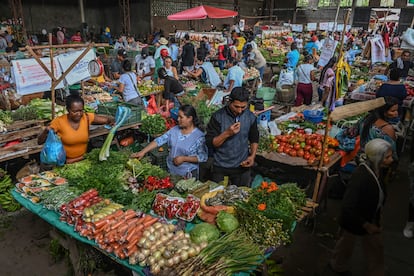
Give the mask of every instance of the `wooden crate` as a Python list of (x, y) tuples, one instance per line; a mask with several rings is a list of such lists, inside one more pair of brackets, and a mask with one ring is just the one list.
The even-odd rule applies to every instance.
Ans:
[(195, 97), (195, 101), (200, 101), (205, 99), (207, 100), (211, 100), (214, 95), (216, 91), (216, 89), (212, 88), (202, 88)]
[(37, 140), (38, 135), (42, 132), (42, 128), (46, 121), (44, 120), (32, 120), (28, 121), (18, 121), (14, 123), (7, 127), (8, 132), (0, 135), (0, 144), (5, 144), (12, 141), (18, 140), (20, 143), (4, 148), (0, 148), (0, 162), (2, 162), (19, 157), (25, 156), (36, 153), (40, 152), (43, 146), (44, 145), (38, 145)]
[(42, 92), (38, 92), (40, 93), (36, 93), (22, 96), (21, 100), (21, 104), (23, 105), (27, 105), (32, 99), (41, 98), (42, 98), (44, 93)]
[(314, 202), (310, 199), (307, 199), (306, 204), (305, 206), (301, 208), (300, 212), (298, 212), (297, 217), (297, 221), (301, 221), (305, 218), (309, 216), (313, 216), (316, 208), (320, 205), (319, 204)]

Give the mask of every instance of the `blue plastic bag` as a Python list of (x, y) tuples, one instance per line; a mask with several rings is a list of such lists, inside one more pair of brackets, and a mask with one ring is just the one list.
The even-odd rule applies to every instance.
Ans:
[(46, 164), (53, 165), (62, 166), (65, 164), (66, 158), (66, 153), (62, 144), (61, 140), (55, 132), (51, 129), (48, 134), (45, 144), (40, 154), (40, 159), (41, 163)]

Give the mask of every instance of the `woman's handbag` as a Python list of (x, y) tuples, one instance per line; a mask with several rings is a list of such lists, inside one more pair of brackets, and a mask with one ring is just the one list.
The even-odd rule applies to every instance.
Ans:
[(41, 163), (46, 164), (61, 166), (65, 165), (66, 157), (66, 153), (63, 146), (62, 142), (58, 135), (51, 129), (48, 134), (45, 144), (40, 154), (40, 159)]

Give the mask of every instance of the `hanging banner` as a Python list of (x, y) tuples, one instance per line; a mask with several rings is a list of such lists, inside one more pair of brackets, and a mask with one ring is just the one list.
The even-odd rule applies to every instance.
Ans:
[(328, 30), (331, 31), (332, 31), (335, 25), (335, 22), (328, 22)]
[(245, 25), (245, 19), (240, 19), (239, 23), (239, 27), (240, 31), (244, 31)]
[(370, 40), (371, 46), (371, 60), (372, 64), (379, 62), (386, 62), (385, 51), (385, 46), (381, 36), (376, 36)]
[(319, 25), (319, 30), (328, 30), (329, 26), (329, 23), (327, 22), (320, 22)]
[(337, 24), (336, 29), (336, 31), (342, 32), (344, 28), (344, 24)]
[[(84, 56), (66, 76), (65, 80), (69, 86), (79, 82), (91, 78), (90, 73), (88, 69), (88, 65), (90, 61), (96, 58), (94, 50), (90, 49), (86, 55)], [(57, 57), (62, 70), (62, 71), (66, 71), (72, 64), (84, 51), (80, 50), (81, 51), (76, 51), (64, 54), (62, 54)]]
[(317, 29), (317, 23), (307, 23), (307, 31), (316, 31)]
[(301, 24), (292, 24), (291, 27), (293, 32), (303, 32), (303, 25)]
[(338, 41), (336, 41), (330, 38), (325, 38), (324, 43), (322, 46), (321, 50), (321, 54), (318, 62), (318, 66), (325, 66), (332, 57), (334, 54)]
[[(26, 95), (40, 92), (49, 91), (51, 90), (52, 81), (50, 77), (33, 57), (30, 59), (26, 59), (12, 60), (12, 73), (14, 81), (16, 85), (16, 89), (18, 94), (22, 95)], [(54, 75), (57, 80), (62, 74), (62, 72), (57, 60), (57, 58), (54, 58)], [(51, 67), (50, 62), (50, 58), (39, 58), (44, 63), (46, 67), (50, 70)], [(57, 85), (56, 90), (64, 87), (63, 80)]]

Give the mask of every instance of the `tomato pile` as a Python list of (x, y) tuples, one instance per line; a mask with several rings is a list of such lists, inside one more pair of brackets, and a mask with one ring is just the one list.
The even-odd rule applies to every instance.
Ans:
[(299, 157), (304, 159), (308, 161), (308, 164), (314, 164), (314, 162), (323, 158), (324, 165), (325, 164), (329, 163), (331, 154), (332, 156), (335, 152), (334, 148), (338, 146), (338, 140), (331, 138), (328, 139), (327, 143), (329, 147), (325, 152), (324, 156), (322, 156), (323, 136), (319, 134), (305, 134), (303, 130), (296, 130), (289, 134), (279, 135), (275, 136), (272, 142), (270, 150), (289, 155), (293, 157)]

